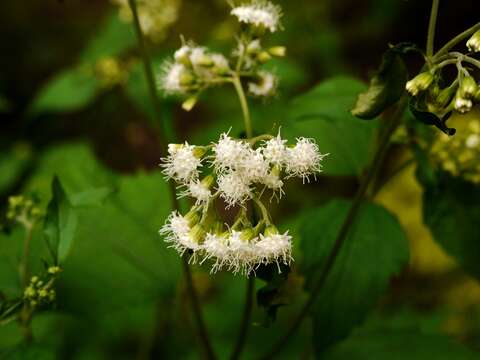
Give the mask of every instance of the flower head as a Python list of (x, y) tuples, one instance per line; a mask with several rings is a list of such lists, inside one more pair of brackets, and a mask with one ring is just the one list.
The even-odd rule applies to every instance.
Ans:
[(265, 159), (262, 153), (261, 149), (254, 150), (250, 149), (242, 164), (239, 166), (241, 174), (247, 182), (261, 182), (263, 178), (267, 177), (269, 170), (269, 164)]
[(238, 21), (244, 23), (249, 24), (262, 29), (267, 29), (272, 33), (278, 30), (281, 26), (280, 19), (282, 15), (281, 7), (275, 5), (268, 1), (260, 0), (254, 0), (252, 1), (233, 8), (230, 13), (237, 17)]
[(248, 276), (258, 262), (259, 257), (256, 249), (255, 244), (258, 239), (256, 237), (246, 236), (244, 235), (249, 231), (232, 231), (229, 240), (230, 257), (229, 266), (233, 273), (241, 273)]
[(467, 42), (466, 44), (469, 51), (476, 52), (480, 51), (480, 30), (477, 30)]
[(288, 158), (286, 168), (287, 173), (291, 176), (301, 177), (305, 182), (305, 180), (309, 181), (309, 176), (313, 174), (314, 178), (317, 173), (321, 172), (322, 167), (321, 162), (326, 155), (320, 153), (317, 145), (313, 140), (305, 138), (297, 138), (297, 144), (292, 148), (288, 148)]
[[(186, 185), (186, 189), (181, 193), (179, 197), (191, 197), (196, 199), (195, 205), (205, 204), (211, 199), (212, 195), (210, 188), (211, 184), (209, 185), (207, 182), (196, 179), (191, 181)], [(206, 178), (212, 178), (212, 182), (213, 184), (213, 179), (210, 174), (210, 176)]]
[[(266, 264), (271, 263), (276, 263), (278, 267), (281, 262), (286, 265), (289, 265), (292, 260), (291, 251), (292, 253), (292, 246), (291, 241), (292, 237), (288, 235), (288, 231), (283, 234), (278, 233), (277, 231), (271, 232), (267, 229), (265, 234), (260, 234), (260, 239), (255, 245), (262, 260), (262, 262)], [(280, 266), (278, 268), (280, 273)]]
[(186, 66), (180, 63), (165, 62), (162, 66), (162, 70), (158, 81), (160, 87), (164, 90), (166, 94), (186, 94), (189, 90), (189, 86), (194, 83), (194, 78)]
[(212, 163), (218, 171), (222, 172), (226, 170), (234, 170), (238, 168), (239, 164), (243, 164), (246, 157), (248, 157), (250, 149), (248, 145), (244, 142), (237, 140), (232, 139), (227, 133), (223, 133), (220, 137), (218, 143), (214, 144), (213, 150), (214, 154), (214, 159)]
[(242, 205), (246, 201), (251, 198), (252, 194), (252, 190), (249, 183), (245, 179), (242, 175), (237, 172), (233, 171), (228, 173), (220, 175), (217, 181), (218, 185), (218, 189), (220, 192), (220, 196), (226, 203), (228, 208), (229, 207), (237, 205)]
[(269, 140), (264, 143), (263, 152), (264, 157), (268, 160), (270, 164), (277, 165), (281, 166), (286, 163), (288, 154), (286, 146), (287, 140), (282, 139), (279, 132), (277, 136)]
[(276, 90), (278, 81), (277, 77), (273, 74), (269, 72), (263, 71), (258, 72), (258, 78), (257, 82), (252, 82), (248, 83), (248, 90), (252, 95), (262, 97), (268, 97), (274, 95)]
[(187, 143), (183, 144), (170, 144), (168, 150), (168, 157), (162, 159), (163, 163), (161, 166), (164, 168), (163, 173), (166, 175), (167, 179), (174, 179), (179, 182), (183, 183), (187, 183), (198, 178), (199, 171), (198, 169), (201, 165), (201, 158), (198, 157), (196, 153), (196, 147)]
[(211, 272), (214, 273), (221, 269), (229, 264), (231, 252), (228, 243), (229, 240), (227, 234), (221, 234), (207, 233), (202, 247), (205, 252), (205, 257), (203, 261), (210, 259), (215, 259), (215, 262), (212, 267)]

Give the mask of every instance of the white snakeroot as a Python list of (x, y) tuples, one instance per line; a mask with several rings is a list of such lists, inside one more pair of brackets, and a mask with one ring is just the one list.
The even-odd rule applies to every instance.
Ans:
[(290, 177), (294, 176), (302, 178), (303, 182), (309, 181), (309, 176), (313, 175), (315, 179), (317, 173), (321, 172), (322, 167), (321, 162), (326, 155), (320, 154), (317, 144), (313, 140), (301, 137), (297, 139), (297, 144), (292, 148), (287, 148), (288, 156), (286, 166), (286, 170)]
[(280, 7), (272, 4), (271, 2), (260, 0), (254, 0), (250, 2), (236, 7), (231, 10), (231, 14), (237, 17), (238, 21), (267, 29), (272, 33), (276, 31), (281, 27), (280, 20), (282, 13)]
[(175, 51), (174, 56), (175, 61), (181, 63), (189, 62), (188, 61), (190, 56), (191, 50), (191, 46), (187, 45), (183, 45), (182, 47)]
[(242, 232), (236, 231), (232, 231), (229, 240), (229, 247), (230, 251), (229, 262), (229, 268), (234, 274), (239, 272), (247, 276), (248, 276), (258, 262), (259, 259), (255, 244), (258, 239), (259, 238), (255, 238), (250, 240), (245, 240), (242, 235)]
[(217, 171), (222, 172), (229, 170), (234, 170), (238, 168), (240, 164), (244, 162), (249, 153), (250, 148), (246, 143), (241, 141), (232, 139), (227, 133), (222, 133), (218, 142), (219, 143), (214, 144), (212, 151), (216, 154), (212, 163), (215, 167)]
[(172, 244), (168, 247), (174, 247), (178, 252), (182, 254), (190, 247), (185, 245), (192, 245), (187, 243), (188, 235), (191, 229), (188, 220), (177, 212), (173, 211), (169, 216), (166, 221), (165, 225), (160, 229), (159, 234), (165, 237), (165, 242)]
[(219, 192), (220, 190), (220, 196), (226, 203), (228, 208), (237, 205), (242, 205), (246, 201), (250, 199), (252, 195), (252, 190), (250, 187), (248, 182), (246, 182), (244, 177), (237, 172), (233, 171), (232, 172), (220, 175), (217, 181), (218, 187)]
[(187, 92), (187, 88), (182, 84), (183, 80), (182, 80), (188, 72), (187, 68), (183, 64), (177, 63), (166, 62), (162, 67), (161, 74), (159, 78), (159, 84), (162, 89), (168, 94), (173, 94), (177, 93), (179, 94), (183, 94)]
[(455, 100), (454, 106), (456, 110), (460, 113), (465, 113), (471, 110), (473, 104), (471, 100), (459, 97), (458, 96)]
[(229, 266), (231, 252), (228, 244), (229, 240), (227, 236), (207, 233), (202, 248), (205, 252), (205, 256), (201, 263), (209, 259), (215, 259), (215, 262), (212, 267), (211, 273), (215, 273), (225, 267)]
[(260, 233), (260, 239), (255, 245), (259, 256), (262, 260), (262, 263), (268, 264), (273, 262), (277, 264), (280, 273), (280, 268), (279, 264), (282, 263), (288, 266), (292, 260), (291, 252), (292, 254), (292, 242), (291, 244), (292, 237), (287, 232), (284, 234), (270, 234), (266, 236)]
[(248, 90), (252, 95), (262, 97), (266, 97), (274, 95), (276, 91), (278, 81), (277, 77), (273, 74), (269, 72), (263, 71), (258, 72), (259, 78), (257, 82), (252, 82), (248, 83)]
[(287, 160), (288, 154), (286, 146), (287, 140), (282, 140), (279, 132), (277, 136), (269, 140), (264, 143), (263, 152), (265, 159), (269, 161), (270, 164), (275, 165), (281, 166), (285, 164)]
[(201, 159), (197, 158), (194, 151), (195, 146), (185, 143), (184, 145), (170, 144), (168, 150), (169, 156), (161, 160), (164, 162), (161, 166), (164, 168), (163, 173), (166, 175), (167, 179), (173, 179), (181, 183), (187, 183), (198, 178), (199, 172), (198, 168), (201, 166)]
[(268, 162), (266, 162), (261, 150), (261, 149), (254, 150), (250, 149), (242, 164), (239, 164), (241, 173), (244, 177), (246, 182), (260, 182), (268, 175), (269, 171), (269, 167)]
[(184, 197), (191, 197), (196, 199), (195, 205), (205, 204), (209, 201), (212, 196), (211, 192), (207, 185), (201, 182), (201, 181), (197, 179), (190, 181), (186, 188), (183, 192), (179, 194), (179, 198)]
[(272, 196), (269, 201), (271, 201), (273, 197), (277, 197), (277, 199), (281, 199), (285, 192), (284, 193), (283, 186), (284, 184), (277, 172), (272, 170), (272, 171), (265, 176), (262, 180), (262, 184), (263, 184), (269, 189), (273, 190), (273, 192)]

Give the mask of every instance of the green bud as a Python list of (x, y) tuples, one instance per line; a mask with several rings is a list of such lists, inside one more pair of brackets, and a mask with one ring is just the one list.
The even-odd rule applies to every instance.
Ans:
[(249, 55), (257, 55), (261, 50), (261, 45), (259, 40), (253, 40), (247, 45), (246, 49), (246, 53)]
[(455, 94), (456, 90), (455, 86), (451, 86), (441, 90), (437, 97), (435, 99), (435, 103), (439, 108), (443, 108), (447, 106), (451, 101), (453, 97)]
[(259, 62), (264, 63), (269, 62), (267, 61), (271, 60), (271, 55), (266, 51), (262, 51), (259, 55), (258, 53), (258, 58), (257, 56)]
[(472, 52), (476, 52), (480, 51), (480, 30), (477, 30), (466, 43), (467, 48)]
[(47, 272), (52, 275), (55, 275), (61, 272), (62, 271), (60, 267), (56, 266), (53, 266), (48, 268)]
[(204, 240), (206, 232), (200, 224), (196, 224), (190, 231), (189, 235), (196, 243), (200, 243)]
[(198, 98), (195, 96), (193, 96), (189, 98), (182, 103), (182, 108), (186, 111), (190, 111), (194, 107), (197, 102)]
[(187, 72), (183, 72), (180, 77), (180, 79), (179, 81), (181, 86), (189, 86), (194, 84), (195, 82), (195, 78), (191, 73)]
[(286, 54), (286, 47), (282, 46), (276, 46), (268, 49), (268, 51), (270, 54), (270, 55), (278, 57), (284, 57)]
[(210, 174), (203, 178), (201, 182), (202, 184), (203, 185), (209, 189), (211, 188), (215, 181), (215, 180), (214, 176)]
[(24, 293), (24, 297), (27, 298), (34, 298), (36, 295), (36, 291), (32, 286), (28, 286), (25, 290)]
[(272, 225), (270, 225), (265, 229), (264, 234), (266, 236), (276, 235), (280, 233), (279, 232), (278, 229), (274, 226)]
[(419, 74), (414, 78), (412, 80), (408, 81), (406, 85), (406, 89), (412, 96), (416, 96), (419, 92), (424, 91), (428, 89), (432, 83), (434, 79), (434, 75), (429, 72), (424, 72)]
[(477, 89), (477, 85), (474, 79), (470, 76), (465, 76), (461, 81), (459, 89), (461, 97), (463, 98), (470, 99), (474, 97), (476, 93)]
[(209, 55), (204, 54), (195, 59), (195, 65), (206, 67), (210, 67), (214, 65), (214, 61), (213, 60)]
[(194, 156), (198, 159), (200, 159), (205, 155), (206, 151), (205, 147), (199, 146), (195, 146), (193, 150), (193, 152)]
[(196, 210), (192, 210), (188, 212), (184, 217), (188, 222), (190, 227), (192, 227), (196, 225), (200, 220), (200, 216)]
[(38, 276), (33, 276), (31, 279), (31, 283), (34, 284), (39, 280)]
[(219, 221), (215, 221), (212, 226), (211, 229), (211, 230), (214, 234), (224, 236), (226, 233), (228, 237), (228, 232), (225, 232), (223, 222)]
[(247, 228), (242, 231), (240, 236), (242, 240), (247, 241), (249, 241), (253, 239), (256, 235), (256, 233), (254, 229), (252, 228)]

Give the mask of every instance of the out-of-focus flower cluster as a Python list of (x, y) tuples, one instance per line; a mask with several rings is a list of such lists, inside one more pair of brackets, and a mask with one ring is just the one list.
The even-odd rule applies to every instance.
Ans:
[(32, 198), (21, 195), (17, 196), (10, 196), (8, 200), (8, 208), (6, 216), (8, 221), (16, 222), (22, 225), (22, 226), (30, 228), (42, 217), (42, 213), (35, 200)]
[(47, 269), (46, 273), (41, 276), (32, 276), (29, 285), (25, 289), (23, 294), (25, 302), (26, 300), (31, 308), (35, 308), (52, 304), (56, 298), (56, 292), (54, 288), (54, 284), (58, 274), (62, 271), (60, 267), (56, 266), (52, 266)]
[(469, 120), (454, 137), (450, 137), (444, 134), (439, 134), (431, 149), (431, 155), (432, 159), (437, 166), (455, 176), (461, 177), (468, 181), (475, 183), (480, 183), (480, 118), (476, 117)]
[[(433, 58), (428, 70), (419, 74), (406, 83), (406, 89), (412, 96), (425, 103), (426, 109), (430, 112), (436, 114), (441, 117), (450, 112), (455, 111), (462, 114), (469, 112), (475, 104), (480, 103), (480, 88), (472, 74), (480, 69), (480, 61), (474, 58), (472, 53), (465, 54), (458, 52), (451, 52), (437, 58)], [(467, 42), (466, 45), (470, 52), (475, 53), (480, 51), (480, 31), (476, 31)], [(449, 85), (444, 86), (445, 79), (443, 75), (443, 69), (449, 65), (455, 66), (457, 70), (457, 76)]]
[[(181, 4), (181, 0), (136, 0), (140, 25), (144, 34), (154, 42), (158, 43), (164, 40), (167, 32), (171, 25), (176, 22)], [(129, 6), (128, 0), (111, 0), (114, 4), (119, 6), (119, 13), (121, 20), (128, 22), (132, 22), (133, 16)]]
[(160, 86), (166, 94), (174, 94), (196, 96), (202, 91), (211, 86), (232, 82), (234, 76), (240, 77), (246, 84), (250, 95), (260, 97), (267, 97), (275, 94), (277, 87), (277, 77), (272, 73), (262, 69), (261, 65), (266, 63), (274, 57), (281, 57), (285, 55), (285, 47), (277, 46), (265, 48), (262, 44), (264, 35), (268, 32), (274, 32), (281, 28), (280, 19), (282, 15), (280, 8), (266, 1), (259, 0), (241, 4), (232, 8), (231, 13), (242, 24), (240, 33), (237, 37), (237, 44), (230, 57), (226, 56), (190, 42), (183, 41), (182, 45), (175, 53), (173, 59), (167, 60), (162, 66), (158, 81)]
[[(321, 162), (325, 155), (321, 154), (316, 143), (310, 139), (298, 138), (295, 145), (288, 146), (287, 141), (281, 138), (280, 134), (275, 137), (266, 135), (248, 140), (234, 139), (224, 132), (217, 142), (208, 146), (197, 146), (186, 144), (170, 144), (168, 151), (169, 155), (163, 161), (162, 165), (165, 176), (176, 181), (181, 187), (180, 197), (187, 196), (195, 200), (195, 204), (186, 215), (182, 216), (177, 212), (173, 212), (160, 232), (165, 237), (166, 241), (182, 255), (188, 251), (191, 255), (191, 262), (213, 261), (212, 272), (223, 269), (248, 275), (262, 264), (276, 263), (291, 264), (291, 236), (278, 232), (262, 199), (268, 191), (270, 200), (275, 197), (279, 200), (284, 193), (283, 186), (286, 179), (297, 176), (304, 182), (315, 179), (317, 174), (321, 172)], [(235, 207), (239, 208), (237, 216), (232, 226), (226, 226), (217, 213), (214, 204), (219, 198), (225, 208)], [(248, 203), (256, 208), (262, 216), (254, 225), (246, 218)]]

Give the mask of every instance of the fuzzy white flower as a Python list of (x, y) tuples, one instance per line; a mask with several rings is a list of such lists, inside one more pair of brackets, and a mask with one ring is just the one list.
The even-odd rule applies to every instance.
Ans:
[(266, 162), (261, 149), (255, 149), (257, 150), (250, 149), (247, 156), (244, 159), (242, 164), (239, 164), (240, 172), (244, 177), (246, 182), (260, 182), (268, 175), (269, 171), (269, 167), (268, 162)]
[(193, 243), (188, 235), (191, 229), (189, 222), (187, 218), (174, 211), (169, 216), (166, 221), (165, 225), (160, 229), (159, 234), (166, 237), (164, 242), (171, 243), (170, 247), (172, 247), (180, 253), (183, 254), (188, 248), (193, 250), (198, 248), (198, 244)]
[(273, 190), (273, 193), (271, 199), (270, 197), (270, 202), (276, 196), (277, 200), (282, 198), (282, 197), (285, 193), (283, 189), (284, 184), (279, 175), (277, 171), (272, 170), (272, 171), (267, 174), (268, 175), (264, 177), (261, 182), (263, 184), (269, 189)]
[(175, 61), (181, 63), (187, 62), (189, 59), (191, 51), (191, 46), (187, 45), (184, 45), (174, 52), (174, 57)]
[(286, 170), (290, 177), (294, 176), (302, 178), (303, 182), (308, 181), (311, 174), (315, 177), (317, 173), (321, 172), (321, 161), (326, 155), (320, 154), (317, 144), (313, 140), (301, 137), (297, 139), (297, 144), (292, 148), (287, 148), (288, 153), (288, 157), (286, 165)]
[(263, 148), (263, 154), (266, 160), (268, 160), (270, 164), (277, 165), (281, 166), (285, 164), (287, 160), (288, 154), (286, 146), (287, 140), (282, 139), (279, 132), (277, 136), (265, 142)]
[(182, 94), (187, 93), (186, 80), (189, 76), (189, 72), (187, 68), (182, 64), (178, 63), (165, 62), (162, 66), (161, 73), (158, 81), (160, 87), (164, 90), (166, 94), (173, 94), (177, 93)]
[(230, 255), (229, 240), (227, 236), (207, 233), (204, 241), (202, 245), (202, 248), (205, 253), (205, 256), (201, 263), (209, 259), (215, 259), (215, 262), (212, 267), (211, 273), (215, 273), (219, 270), (226, 266), (229, 267)]
[(260, 234), (260, 239), (255, 245), (258, 252), (259, 256), (264, 264), (272, 263), (276, 263), (280, 273), (280, 268), (279, 264), (282, 263), (288, 266), (292, 260), (291, 252), (292, 254), (292, 242), (291, 244), (292, 237), (287, 232), (284, 234), (278, 234), (280, 233), (266, 235)]
[(241, 22), (268, 29), (272, 33), (276, 31), (281, 27), (280, 20), (282, 12), (280, 7), (272, 4), (271, 2), (259, 0), (254, 0), (250, 2), (236, 7), (231, 10), (231, 14), (237, 17), (237, 19)]
[(212, 149), (215, 155), (212, 163), (218, 171), (223, 172), (226, 170), (233, 170), (237, 169), (239, 165), (243, 164), (244, 160), (248, 156), (250, 148), (247, 143), (237, 140), (235, 140), (228, 136), (228, 133), (223, 133), (220, 137), (218, 143), (214, 144), (213, 149)]
[(160, 165), (164, 168), (163, 173), (166, 175), (167, 179), (174, 179), (179, 182), (184, 183), (188, 183), (198, 177), (199, 171), (198, 169), (201, 165), (201, 159), (195, 155), (195, 146), (185, 143), (184, 145), (170, 144), (168, 150), (169, 156), (162, 159), (163, 163)]
[(458, 96), (455, 100), (454, 105), (455, 109), (460, 113), (465, 113), (471, 110), (473, 104), (471, 100), (459, 97)]
[(275, 94), (278, 82), (277, 77), (273, 74), (269, 72), (263, 71), (258, 72), (259, 79), (255, 82), (248, 82), (248, 90), (252, 95), (262, 97), (266, 97), (271, 96)]
[(191, 181), (186, 185), (186, 189), (181, 193), (179, 194), (179, 198), (184, 197), (191, 197), (196, 199), (195, 205), (205, 204), (209, 201), (212, 196), (212, 194), (209, 188), (205, 183), (197, 179)]
[(230, 269), (234, 274), (239, 272), (247, 276), (251, 273), (257, 263), (259, 259), (255, 244), (258, 239), (259, 238), (255, 238), (250, 240), (245, 240), (242, 235), (242, 232), (236, 231), (232, 231), (229, 240), (229, 248), (230, 252), (229, 261), (229, 265)]
[(229, 207), (237, 205), (242, 205), (246, 201), (250, 199), (252, 195), (252, 190), (250, 187), (248, 182), (246, 182), (244, 177), (240, 174), (236, 172), (231, 172), (224, 174), (220, 175), (217, 181), (218, 187), (219, 192), (220, 190), (220, 196), (226, 203), (228, 208)]

